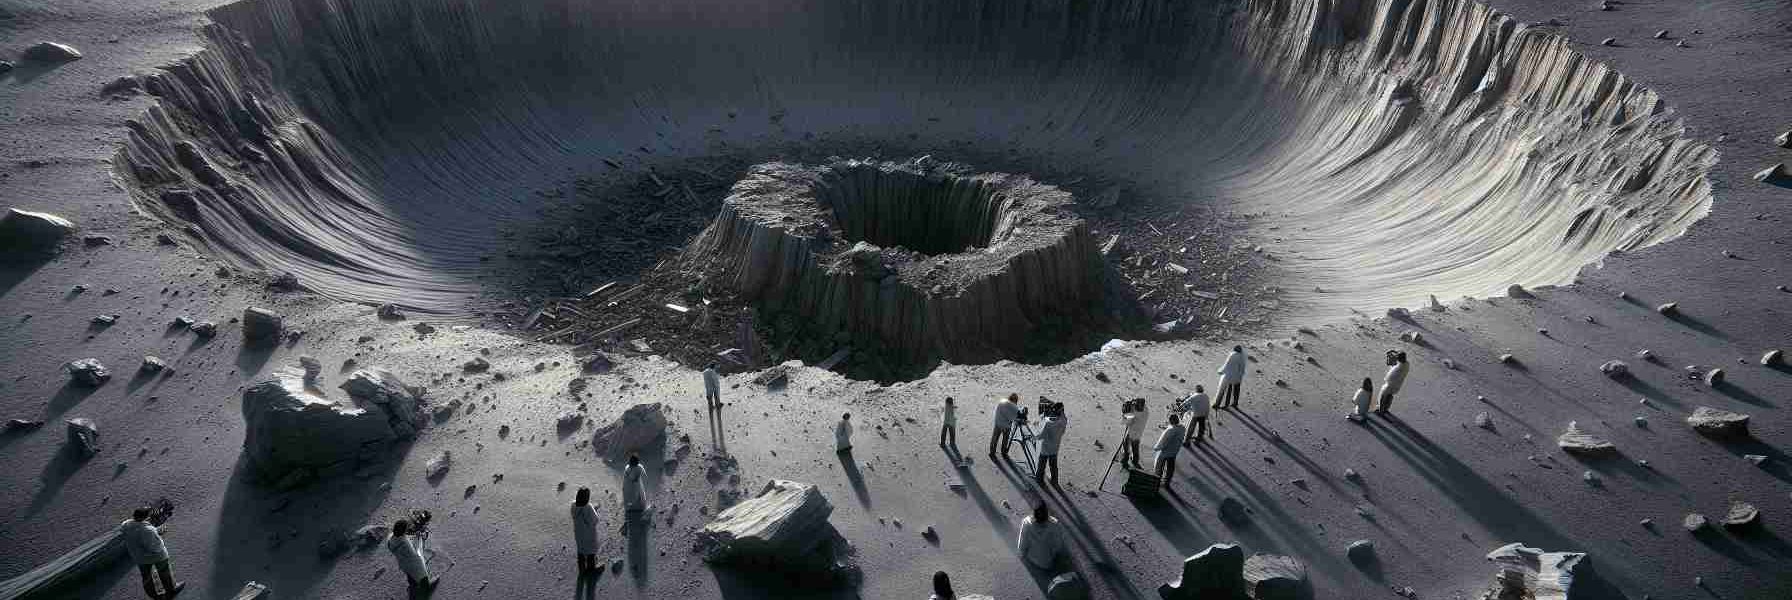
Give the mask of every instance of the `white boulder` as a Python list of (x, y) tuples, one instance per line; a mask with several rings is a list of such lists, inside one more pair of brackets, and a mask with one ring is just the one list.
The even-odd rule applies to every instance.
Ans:
[(306, 389), (303, 372), (293, 369), (282, 369), (252, 386), (243, 393), (243, 414), (247, 426), (244, 439), (244, 454), (257, 477), (266, 482), (281, 481), (297, 473), (301, 475), (327, 472), (352, 472), (359, 459), (372, 457), (398, 438), (384, 409), (374, 406), (334, 401)]

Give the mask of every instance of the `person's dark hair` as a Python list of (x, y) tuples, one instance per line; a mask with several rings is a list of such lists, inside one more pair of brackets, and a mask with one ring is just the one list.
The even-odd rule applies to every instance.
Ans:
[(1173, 425), (1181, 423), (1177, 414), (1170, 414), (1168, 418), (1169, 422)]
[(1236, 345), (1232, 348), (1234, 352), (1243, 352), (1243, 349), (1241, 345)]
[(1407, 362), (1407, 353), (1403, 351), (1397, 353), (1396, 358), (1399, 362), (1403, 363)]
[(392, 535), (397, 536), (408, 535), (411, 528), (410, 520), (401, 518), (394, 523), (391, 529)]
[(950, 405), (954, 404), (954, 398), (949, 396), (945, 398), (945, 404)]
[(948, 574), (943, 571), (936, 571), (933, 577), (933, 593), (943, 600), (952, 600), (956, 598), (956, 594), (953, 590)]
[(1361, 388), (1365, 391), (1369, 391), (1372, 390), (1372, 378), (1364, 377)]
[(591, 493), (589, 487), (580, 487), (575, 494), (574, 506), (584, 506), (589, 504), (590, 497)]
[(138, 507), (132, 511), (132, 519), (139, 521), (145, 521), (150, 517), (152, 510), (148, 507)]
[(850, 412), (846, 412), (848, 413), (843, 413), (842, 420), (849, 420), (850, 418)]
[(1006, 399), (1010, 401), (1017, 402), (1021, 399), (1018, 393), (1011, 393)]
[(1121, 407), (1121, 411), (1123, 414), (1132, 412), (1132, 403), (1129, 401), (1123, 403)]
[(1044, 503), (1037, 505), (1033, 513), (1033, 519), (1036, 524), (1043, 524), (1050, 518), (1049, 509)]
[(707, 364), (707, 368), (712, 369), (713, 369), (717, 367), (717, 363), (713, 362), (711, 362)]
[(1204, 393), (1204, 387), (1198, 384), (1195, 387), (1196, 394), (1197, 393)]
[(628, 464), (631, 466), (636, 466), (640, 464), (640, 460), (638, 454), (630, 453), (628, 460)]

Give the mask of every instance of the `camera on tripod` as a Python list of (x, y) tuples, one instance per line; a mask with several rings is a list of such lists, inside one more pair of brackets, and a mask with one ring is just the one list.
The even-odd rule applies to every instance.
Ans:
[(410, 513), (411, 533), (418, 537), (428, 537), (428, 525), (433, 515), (427, 509), (411, 509)]
[(1038, 407), (1038, 412), (1042, 418), (1063, 417), (1065, 413), (1065, 405), (1060, 402), (1055, 402), (1043, 397), (1039, 400)]

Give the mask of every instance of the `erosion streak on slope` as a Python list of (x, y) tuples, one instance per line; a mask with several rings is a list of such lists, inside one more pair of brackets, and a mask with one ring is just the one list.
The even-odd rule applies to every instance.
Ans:
[(1572, 50), (1568, 41), (1466, 0), (1169, 2), (775, 0), (602, 3), (566, 0), (249, 0), (213, 10), (205, 51), (152, 77), (148, 87), (161, 101), (135, 124), (117, 163), (151, 214), (188, 225), (216, 253), (241, 266), (292, 272), (324, 295), (454, 314), (470, 310), (465, 296), (481, 291), (482, 257), (506, 252), (504, 232), (539, 226), (537, 191), (614, 160), (635, 173), (663, 161), (727, 152), (766, 155), (805, 144), (862, 142), (866, 153), (889, 144), (1046, 163), (1125, 181), (1135, 197), (1162, 202), (1218, 202), (1257, 215), (1300, 312), (1328, 318), (1352, 309), (1418, 303), (1429, 293), (1487, 295), (1511, 283), (1562, 283), (1609, 251), (1634, 249), (1670, 239), (1709, 211), (1711, 149), (1690, 140), (1656, 94)]

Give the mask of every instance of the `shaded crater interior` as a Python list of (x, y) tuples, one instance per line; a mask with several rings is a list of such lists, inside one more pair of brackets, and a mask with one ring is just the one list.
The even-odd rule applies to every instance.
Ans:
[[(575, 201), (558, 190), (588, 184), (593, 193), (651, 180), (646, 193), (616, 195), (597, 209), (630, 228), (570, 256), (594, 268), (565, 271), (564, 289), (582, 289), (662, 268), (717, 219), (729, 189), (748, 163), (827, 156), (936, 157), (1028, 177), (1071, 193), (1085, 218), (1134, 224), (1107, 262), (1145, 314), (1203, 327), (1228, 317), (1195, 291), (1277, 312), (1283, 325), (1443, 297), (1497, 294), (1509, 284), (1562, 284), (1606, 254), (1670, 240), (1709, 211), (1712, 150), (1690, 139), (1657, 94), (1573, 50), (1568, 40), (1468, 0), (1257, 0), (1174, 2), (768, 0), (619, 3), (576, 0), (248, 0), (211, 10), (203, 51), (144, 80), (157, 101), (131, 128), (116, 163), (146, 212), (180, 227), (218, 256), (239, 266), (296, 274), (306, 287), (328, 296), (454, 316), (484, 311), (508, 272), (541, 272), (519, 232), (567, 230), (552, 210)], [(972, 180), (940, 180), (962, 191), (931, 195), (896, 214), (866, 213), (839, 201), (888, 193), (894, 179), (843, 175), (822, 194), (845, 237), (937, 257), (987, 245), (1000, 218)], [(1227, 245), (1196, 244), (1188, 227), (1219, 241), (1247, 235), (1275, 265), (1273, 286), (1243, 286), (1226, 265)]]

